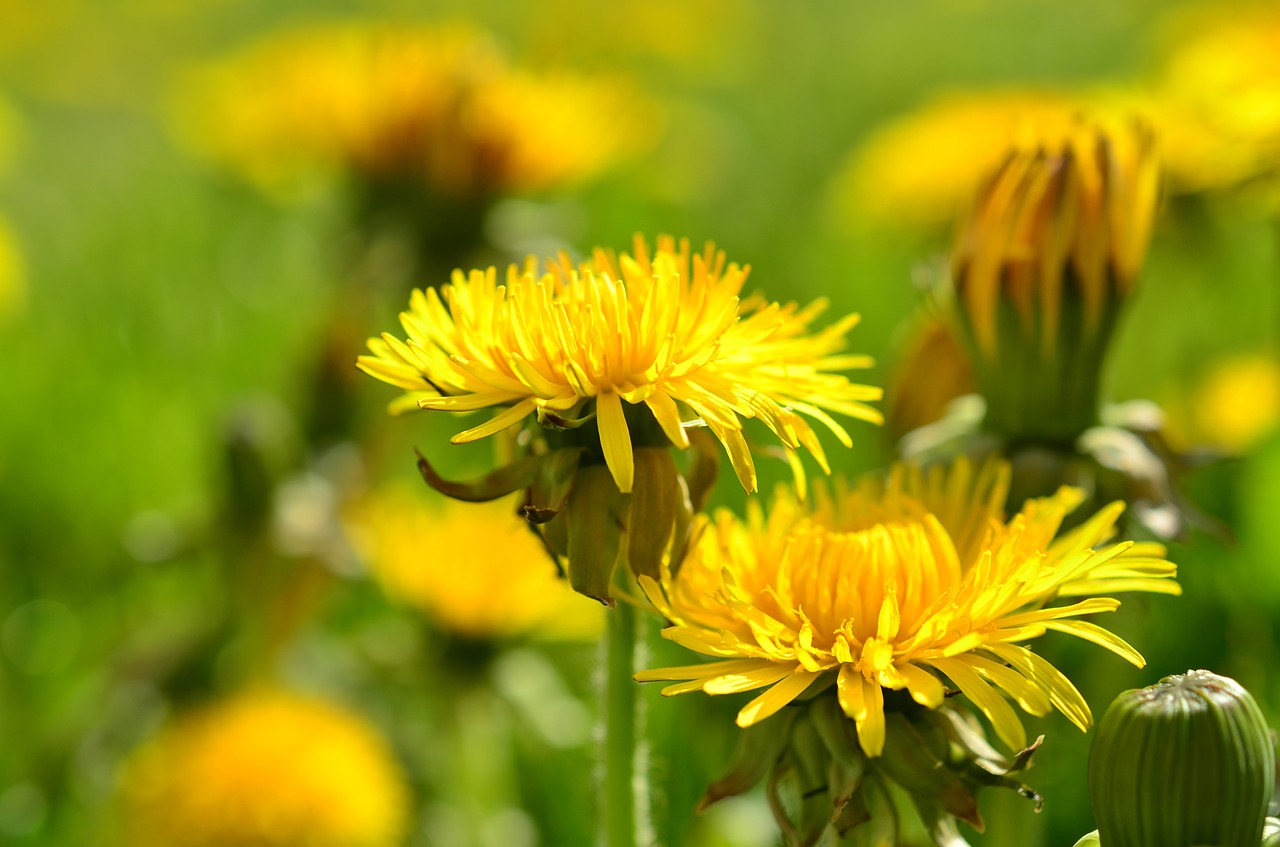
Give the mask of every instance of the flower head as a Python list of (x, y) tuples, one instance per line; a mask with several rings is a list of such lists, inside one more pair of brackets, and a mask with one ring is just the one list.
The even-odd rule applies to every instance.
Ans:
[(408, 797), (403, 777), (387, 743), (361, 718), (331, 703), (282, 692), (249, 693), (179, 719), (134, 755), (123, 770), (121, 789), (132, 844), (156, 847), (389, 847), (400, 843), (407, 829)]
[(638, 237), (633, 253), (616, 256), (600, 250), (577, 268), (563, 255), (540, 273), (532, 259), (521, 268), (512, 265), (501, 283), (496, 270), (459, 272), (439, 290), (414, 291), (409, 311), (400, 315), (408, 340), (385, 334), (368, 342), (373, 355), (361, 356), (358, 366), (372, 376), (410, 391), (397, 406), (449, 411), (499, 410), (491, 419), (453, 437), (455, 443), (478, 440), (533, 418), (550, 427), (575, 427), (594, 416), (599, 448), (620, 493), (631, 492), (635, 473), (633, 442), (650, 421), (678, 449), (690, 447), (689, 427), (706, 426), (724, 446), (745, 490), (756, 489), (756, 470), (742, 427), (744, 418), (760, 418), (791, 452), (804, 445), (826, 469), (824, 450), (805, 416), (822, 422), (847, 446), (851, 437), (828, 412), (878, 422), (881, 415), (865, 403), (880, 397), (880, 389), (855, 384), (836, 372), (870, 365), (868, 357), (842, 354), (845, 335), (859, 320), (855, 314), (813, 334), (809, 328), (826, 304), (822, 300), (804, 308), (740, 296), (750, 269), (730, 262), (710, 244), (699, 254), (665, 236), (653, 251)]
[[(1008, 481), (1007, 465), (990, 463), (976, 472), (962, 459), (949, 470), (896, 467), (885, 482), (870, 481), (821, 503), (810, 515), (785, 496), (775, 502), (767, 518), (756, 507), (745, 522), (724, 511), (703, 526), (702, 535), (677, 573), (640, 581), (651, 600), (671, 622), (664, 636), (721, 661), (642, 672), (638, 680), (678, 680), (663, 693), (696, 691), (723, 694), (768, 688), (739, 711), (738, 724), (746, 728), (765, 719), (814, 688), (835, 683), (840, 708), (856, 723), (859, 744), (868, 757), (880, 756), (885, 742), (886, 692), (905, 690), (916, 704), (932, 709), (942, 704), (948, 680), (986, 715), (1005, 744), (1018, 751), (1026, 746), (1025, 731), (1005, 696), (1036, 716), (1057, 708), (1082, 730), (1090, 726), (1090, 709), (1069, 679), (1023, 644), (1052, 629), (1092, 641), (1141, 666), (1143, 658), (1121, 638), (1079, 617), (1118, 608), (1117, 599), (1090, 596), (1109, 591), (1179, 592), (1159, 544), (1108, 543), (1123, 505), (1113, 504), (1069, 532), (1059, 533), (1063, 518), (1084, 500), (1082, 492), (1065, 488), (1052, 497), (1031, 501), (1008, 523), (999, 519)], [(1047, 605), (1063, 597), (1088, 597), (1069, 606)]]
[(586, 179), (641, 151), (650, 143), (657, 120), (652, 106), (628, 83), (617, 79), (534, 73), (511, 69), (488, 37), (464, 27), (408, 29), (355, 24), (329, 24), (286, 31), (250, 46), (242, 53), (195, 72), (182, 97), (182, 124), (194, 146), (238, 168), (255, 181), (268, 187), (286, 186), (311, 172), (351, 173), (370, 181), (421, 185), (447, 197), (482, 198), (498, 193), (537, 191)]
[(517, 515), (516, 504), (511, 498), (480, 504), (463, 504), (443, 498), (441, 504), (429, 504), (416, 488), (389, 487), (375, 491), (352, 515), (349, 524), (355, 544), (363, 553), (373, 573), (391, 597), (416, 607), (450, 631), (472, 638), (497, 638), (524, 635), (571, 638), (590, 637), (600, 632), (603, 621), (600, 607), (582, 600), (556, 572), (555, 565), (528, 524)]
[(1150, 237), (1159, 191), (1159, 175), (1151, 130), (1136, 122), (1113, 128), (1081, 120), (1054, 145), (1012, 150), (981, 190), (958, 236), (952, 259), (957, 309), (970, 342), (979, 385), (988, 405), (988, 427), (1014, 437), (1071, 441), (1097, 420), (1100, 371), (1120, 308), (1135, 286)]

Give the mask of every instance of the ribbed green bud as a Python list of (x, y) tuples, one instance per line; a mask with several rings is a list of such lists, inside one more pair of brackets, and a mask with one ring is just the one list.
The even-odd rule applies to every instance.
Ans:
[(1100, 837), (1098, 831), (1095, 830), (1082, 837), (1075, 843), (1074, 847), (1100, 847)]
[(1092, 746), (1089, 765), (1090, 795), (1101, 841), (1106, 847), (1190, 847), (1209, 844), (1218, 847), (1259, 847), (1265, 814), (1275, 784), (1275, 753), (1266, 722), (1250, 694), (1235, 681), (1203, 670), (1167, 677), (1154, 686), (1124, 692), (1115, 699), (1100, 722)]

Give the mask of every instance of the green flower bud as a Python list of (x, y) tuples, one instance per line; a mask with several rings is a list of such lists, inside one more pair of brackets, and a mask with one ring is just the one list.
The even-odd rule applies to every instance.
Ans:
[(1099, 724), (1089, 760), (1090, 795), (1102, 843), (1109, 847), (1192, 847), (1197, 844), (1224, 847), (1257, 847), (1262, 837), (1264, 817), (1275, 785), (1275, 752), (1263, 715), (1249, 693), (1233, 680), (1202, 670), (1168, 677), (1155, 686), (1121, 693), (1113, 702)]

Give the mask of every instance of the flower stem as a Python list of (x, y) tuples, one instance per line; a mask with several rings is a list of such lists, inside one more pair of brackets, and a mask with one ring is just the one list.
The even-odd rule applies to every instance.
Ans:
[(608, 624), (605, 645), (606, 656), (603, 686), (604, 736), (604, 763), (602, 809), (604, 847), (635, 847), (638, 843), (638, 828), (641, 822), (638, 810), (637, 781), (637, 749), (640, 738), (640, 713), (637, 700), (637, 685), (632, 678), (635, 671), (639, 613), (635, 607), (624, 601), (607, 614)]

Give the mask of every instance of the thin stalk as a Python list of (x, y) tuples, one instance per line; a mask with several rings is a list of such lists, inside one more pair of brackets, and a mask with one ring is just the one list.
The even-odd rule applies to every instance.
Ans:
[(602, 684), (604, 721), (603, 758), (602, 830), (604, 847), (636, 847), (642, 818), (638, 810), (637, 774), (640, 713), (637, 696), (638, 686), (632, 678), (636, 670), (639, 613), (635, 607), (624, 601), (607, 614), (608, 622), (605, 643), (605, 677)]

